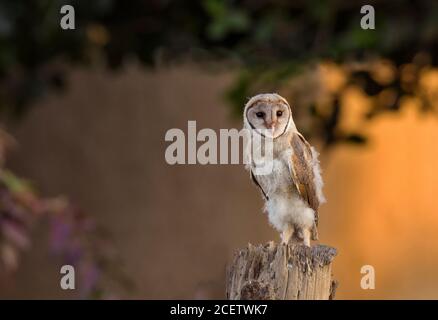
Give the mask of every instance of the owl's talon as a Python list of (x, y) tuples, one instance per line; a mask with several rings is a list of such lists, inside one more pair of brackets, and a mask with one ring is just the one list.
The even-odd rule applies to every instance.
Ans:
[(304, 229), (302, 230), (303, 238), (303, 244), (306, 246), (310, 247), (311, 245), (310, 246), (311, 233), (309, 229)]
[(281, 237), (282, 243), (288, 245), (293, 237), (294, 233), (294, 227), (290, 225), (289, 224), (283, 232), (282, 231)]

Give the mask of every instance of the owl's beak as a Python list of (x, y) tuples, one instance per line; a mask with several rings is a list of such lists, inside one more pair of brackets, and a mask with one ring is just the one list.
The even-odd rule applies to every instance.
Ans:
[(274, 122), (268, 122), (270, 123), (266, 123), (266, 127), (269, 132), (269, 134), (273, 137), (275, 133), (275, 127), (276, 123)]
[(274, 122), (270, 122), (266, 124), (266, 127), (269, 129), (274, 130), (275, 128), (276, 123)]

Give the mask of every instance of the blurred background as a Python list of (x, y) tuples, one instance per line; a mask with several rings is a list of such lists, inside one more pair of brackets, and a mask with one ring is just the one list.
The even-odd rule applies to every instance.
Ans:
[[(438, 189), (438, 117), (438, 3), (434, 1), (300, 1), (268, 0), (236, 1), (118, 0), (70, 1), (0, 1), (0, 9), (0, 298), (200, 299), (225, 298), (225, 269), (234, 252), (250, 243), (257, 244), (280, 239), (262, 211), (263, 201), (242, 165), (168, 165), (164, 160), (166, 130), (176, 127), (186, 131), (188, 120), (196, 120), (198, 129), (241, 128), (243, 107), (248, 98), (260, 92), (278, 92), (290, 101), (297, 127), (320, 152), (327, 202), (320, 210), (320, 242), (337, 248), (339, 252), (334, 264), (334, 277), (340, 282), (337, 299), (438, 299), (438, 218), (435, 200)], [(59, 269), (65, 263), (76, 267), (77, 290), (61, 291)], [(372, 265), (376, 273), (376, 290), (361, 290), (361, 266)], [(75, 8), (75, 30), (60, 29), (61, 7), (67, 3)], [(362, 30), (360, 8), (367, 3), (375, 8), (375, 30)]]

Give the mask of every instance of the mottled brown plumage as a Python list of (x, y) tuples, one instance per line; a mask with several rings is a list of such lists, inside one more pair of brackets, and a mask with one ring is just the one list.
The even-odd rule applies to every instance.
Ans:
[(319, 215), (318, 214), (319, 205), (320, 205), (316, 191), (316, 187), (314, 183), (314, 174), (312, 164), (313, 154), (310, 146), (308, 143), (300, 133), (294, 133), (291, 138), (291, 145), (293, 150), (291, 170), (292, 172), (292, 176), (295, 186), (303, 200), (305, 200), (314, 211), (315, 213), (315, 224), (312, 230), (312, 239), (317, 241), (318, 237), (317, 228)]

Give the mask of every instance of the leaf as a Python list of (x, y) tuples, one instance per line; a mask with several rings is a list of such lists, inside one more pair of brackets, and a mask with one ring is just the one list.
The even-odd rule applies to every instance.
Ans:
[(2, 181), (11, 192), (18, 193), (23, 192), (27, 192), (31, 190), (30, 183), (24, 180), (19, 178), (12, 173), (11, 171), (7, 170), (1, 170), (0, 173), (0, 178)]
[(2, 221), (1, 225), (1, 229), (3, 237), (20, 249), (26, 249), (30, 247), (30, 241), (25, 229), (19, 225), (10, 221), (5, 220), (7, 221)]
[(353, 133), (345, 137), (344, 141), (348, 143), (360, 145), (366, 144), (367, 143), (367, 139), (366, 137), (362, 135), (357, 133)]
[(3, 244), (0, 249), (0, 256), (5, 266), (8, 271), (12, 271), (16, 270), (18, 266), (18, 262), (19, 258), (17, 250), (12, 246), (8, 244)]

